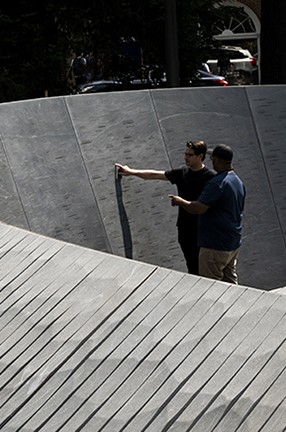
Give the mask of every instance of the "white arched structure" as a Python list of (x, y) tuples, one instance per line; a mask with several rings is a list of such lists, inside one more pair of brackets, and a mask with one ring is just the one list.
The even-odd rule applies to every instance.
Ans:
[(239, 1), (235, 0), (224, 0), (219, 6), (229, 6), (233, 7), (242, 8), (245, 14), (240, 17), (242, 19), (238, 20), (235, 18), (230, 18), (229, 22), (225, 22), (225, 28), (218, 28), (219, 33), (214, 38), (221, 41), (226, 41), (230, 39), (239, 41), (244, 40), (255, 39), (257, 44), (258, 72), (258, 79), (260, 84), (260, 64), (259, 60), (260, 58), (260, 27), (261, 29), (260, 21), (258, 17), (253, 10), (246, 5)]

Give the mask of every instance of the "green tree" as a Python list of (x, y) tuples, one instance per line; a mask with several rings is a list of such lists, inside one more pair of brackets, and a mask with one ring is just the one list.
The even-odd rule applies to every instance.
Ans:
[[(19, 0), (16, 9), (12, 2), (1, 2), (0, 11), (0, 102), (6, 101), (41, 97), (48, 91), (49, 96), (67, 94), (67, 73), (73, 52), (80, 51), (85, 54), (91, 51), (104, 60), (106, 76), (111, 76), (119, 72), (120, 67), (127, 69), (133, 67), (124, 50), (126, 43), (131, 41), (141, 48), (143, 62), (147, 64), (158, 64), (165, 68), (165, 59), (164, 0), (84, 0), (80, 2), (72, 0), (51, 0), (35, 3), (28, 0)], [(215, 7), (215, 0), (177, 0), (180, 68), (183, 80), (190, 76), (200, 63), (207, 58), (207, 51), (213, 42), (212, 36), (222, 11)]]
[(209, 0), (201, 0), (197, 1), (181, 0), (177, 0), (177, 7), (178, 30), (180, 69), (181, 82), (183, 83), (190, 78), (199, 66), (209, 58), (210, 49), (215, 43), (213, 37), (216, 33), (217, 29), (217, 25), (221, 22), (224, 16), (224, 12), (223, 8), (214, 7), (216, 2)]
[(32, 4), (28, 1), (21, 1), (18, 8), (11, 6), (7, 3), (1, 6), (0, 22), (1, 34), (1, 59), (0, 57), (1, 80), (0, 84), (1, 88), (0, 100), (25, 99), (43, 96), (46, 89), (52, 88), (54, 93), (62, 91), (63, 83), (63, 63), (64, 63), (62, 55), (65, 50), (65, 46), (58, 33), (57, 23), (49, 9), (49, 5), (40, 2), (36, 4)]

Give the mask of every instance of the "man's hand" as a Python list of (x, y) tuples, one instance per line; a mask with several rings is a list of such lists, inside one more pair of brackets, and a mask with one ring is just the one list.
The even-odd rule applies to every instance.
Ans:
[(188, 201), (178, 196), (174, 195), (168, 195), (168, 196), (171, 200), (171, 205), (174, 206), (179, 206), (181, 207), (190, 213), (193, 214), (197, 215), (205, 213), (209, 208), (209, 206), (202, 203), (198, 201)]
[(172, 195), (168, 195), (168, 196), (171, 200), (171, 205), (174, 206), (179, 206), (182, 202), (183, 201), (182, 198), (178, 197), (180, 196)]
[(122, 165), (118, 163), (115, 163), (115, 166), (117, 170), (119, 175), (126, 176), (128, 176), (133, 174), (133, 170), (127, 165)]
[(137, 169), (131, 168), (127, 165), (122, 165), (118, 163), (115, 163), (115, 167), (119, 176), (135, 176), (141, 178), (145, 180), (167, 180), (167, 178), (164, 171), (145, 169)]

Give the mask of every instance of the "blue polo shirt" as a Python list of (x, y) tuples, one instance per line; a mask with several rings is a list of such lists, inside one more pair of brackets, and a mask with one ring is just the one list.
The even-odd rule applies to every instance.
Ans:
[(218, 174), (212, 179), (208, 183), (198, 199), (198, 201), (211, 207), (205, 213), (199, 216), (198, 235), (198, 246), (212, 249), (226, 251), (231, 251), (236, 249), (241, 245), (242, 227), (242, 215), (244, 207), (245, 197), (246, 193), (244, 184), (234, 171), (227, 171)]

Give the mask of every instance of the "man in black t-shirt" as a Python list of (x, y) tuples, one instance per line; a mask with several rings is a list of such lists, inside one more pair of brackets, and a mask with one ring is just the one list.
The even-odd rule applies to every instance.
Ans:
[[(134, 169), (126, 165), (122, 165), (118, 163), (115, 164), (120, 175), (127, 176), (136, 176), (146, 180), (168, 180), (177, 186), (178, 195), (189, 201), (195, 200), (198, 198), (207, 182), (214, 177), (215, 172), (208, 169), (203, 163), (207, 151), (207, 147), (204, 141), (187, 141), (185, 151), (185, 167), (165, 171)], [(194, 274), (198, 275), (198, 260), (199, 248), (197, 242), (197, 216), (191, 214), (179, 206), (177, 223), (178, 231), (178, 240), (186, 261), (188, 272)]]

